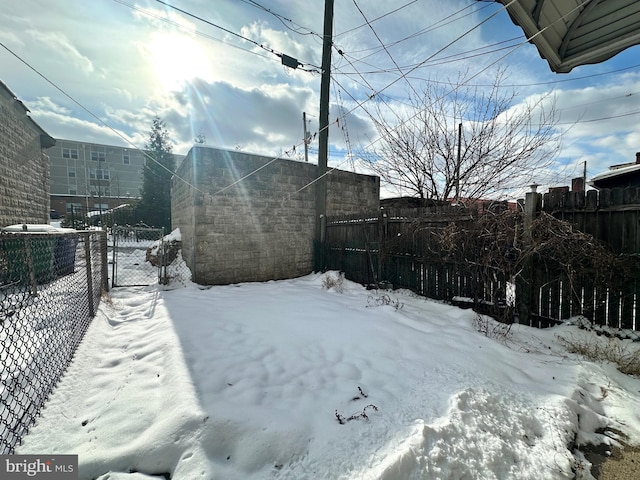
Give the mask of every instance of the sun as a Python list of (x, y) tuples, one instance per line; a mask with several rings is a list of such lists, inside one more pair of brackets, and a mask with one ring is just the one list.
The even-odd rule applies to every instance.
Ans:
[(198, 78), (206, 79), (210, 74), (209, 63), (205, 51), (194, 38), (188, 35), (179, 33), (156, 33), (151, 36), (148, 44), (144, 48), (149, 62), (159, 84), (166, 89), (178, 89), (191, 80)]

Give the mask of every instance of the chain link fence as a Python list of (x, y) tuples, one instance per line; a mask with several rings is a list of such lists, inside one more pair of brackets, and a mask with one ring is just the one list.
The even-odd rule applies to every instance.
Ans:
[(0, 454), (12, 454), (34, 421), (44, 403), (69, 364), (97, 309), (103, 289), (108, 288), (106, 234), (101, 231), (64, 233), (0, 233)]
[(158, 245), (163, 252), (163, 229), (126, 226), (115, 226), (111, 231), (112, 250), (109, 260), (112, 270), (112, 287), (135, 286), (144, 286), (156, 283), (164, 284), (163, 274), (164, 270), (163, 263), (158, 261)]

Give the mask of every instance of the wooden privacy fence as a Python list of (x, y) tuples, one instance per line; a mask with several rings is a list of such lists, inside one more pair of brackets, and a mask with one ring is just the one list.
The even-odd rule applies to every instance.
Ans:
[[(495, 206), (483, 212), (449, 206), (398, 210), (384, 209), (367, 215), (332, 217), (326, 219), (321, 261), (324, 268), (344, 271), (347, 278), (363, 284), (378, 287), (406, 288), (427, 297), (468, 306), (507, 322), (514, 321), (540, 327), (549, 326), (576, 315), (584, 315), (596, 324), (619, 328), (640, 330), (639, 310), (640, 276), (636, 254), (640, 249), (640, 203), (637, 189), (613, 190), (582, 192), (555, 191), (550, 194), (529, 193), (508, 216), (512, 222), (502, 231), (485, 228), (474, 240), (466, 239), (473, 246), (448, 245), (447, 229), (454, 225), (462, 231), (474, 232), (484, 215), (496, 215)], [(568, 223), (558, 223), (580, 247), (565, 259), (547, 255), (543, 247), (546, 240), (532, 237), (546, 234), (547, 224), (539, 220), (551, 217)], [(602, 271), (595, 275), (581, 274), (585, 263), (593, 262), (594, 258), (580, 258), (581, 248), (601, 243), (627, 266), (619, 271)], [(497, 211), (504, 211), (507, 204), (498, 204)], [(459, 237), (451, 237), (451, 242), (462, 242)], [(449, 253), (453, 250), (463, 253), (456, 256)], [(602, 270), (610, 269), (609, 264), (602, 264)], [(486, 258), (501, 260), (491, 264)]]
[(463, 305), (474, 305), (476, 309), (495, 315), (504, 316), (509, 309), (507, 295), (510, 285), (503, 272), (495, 270), (487, 274), (486, 270), (452, 258), (445, 259), (438, 237), (448, 225), (472, 222), (477, 212), (448, 206), (414, 209), (382, 210), (371, 215), (334, 217), (326, 219), (325, 268), (344, 271), (347, 278), (372, 287), (391, 285), (395, 288), (406, 288), (426, 297), (450, 301)]

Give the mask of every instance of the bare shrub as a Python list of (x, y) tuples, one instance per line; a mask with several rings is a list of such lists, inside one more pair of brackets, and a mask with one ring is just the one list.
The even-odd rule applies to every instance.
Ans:
[(339, 293), (343, 293), (344, 289), (343, 285), (344, 279), (344, 272), (340, 272), (335, 275), (331, 273), (325, 274), (322, 279), (322, 285), (325, 290), (333, 289), (335, 291)]
[[(471, 280), (467, 296), (473, 300), (474, 310), (489, 314), (501, 322), (512, 323), (513, 307), (509, 302), (508, 287), (517, 281), (526, 281), (528, 277), (520, 274), (535, 265), (536, 271), (549, 272), (550, 276), (561, 280), (572, 293), (572, 302), (582, 302), (581, 287), (585, 282), (598, 287), (596, 294), (600, 296), (606, 295), (608, 290), (620, 291), (625, 281), (640, 261), (628, 255), (624, 256), (617, 255), (606, 245), (589, 234), (580, 231), (570, 223), (556, 218), (542, 211), (532, 223), (526, 237), (523, 229), (521, 212), (489, 208), (480, 214), (471, 213), (467, 220), (450, 221), (445, 228), (434, 231), (434, 239), (425, 255), (442, 259), (448, 262), (465, 265), (470, 275)], [(588, 305), (580, 305), (580, 312), (586, 315), (591, 313)]]
[(499, 322), (488, 316), (484, 315), (476, 314), (473, 323), (475, 330), (489, 338), (505, 341), (511, 336), (511, 324)]
[(625, 374), (636, 376), (640, 376), (640, 347), (628, 340), (623, 340), (613, 337), (604, 337), (591, 335), (577, 338), (572, 337), (557, 336), (558, 340), (566, 347), (569, 352), (578, 354), (592, 361), (599, 362), (610, 362), (615, 364), (619, 371)]
[(448, 262), (465, 266), (470, 279), (468, 286), (469, 291), (463, 294), (472, 299), (474, 310), (489, 314), (502, 323), (511, 323), (513, 319), (512, 305), (508, 303), (508, 285), (521, 269), (522, 243), (521, 213), (506, 209), (502, 204), (484, 206), (485, 210), (479, 214), (469, 209), (470, 214), (466, 219), (452, 221), (445, 227), (434, 232), (435, 242), (432, 243), (430, 254)]
[[(526, 260), (534, 260), (537, 265), (546, 267), (550, 271), (556, 271), (567, 279), (570, 288), (576, 297), (580, 296), (574, 285), (579, 284), (581, 279), (588, 278), (593, 285), (607, 286), (616, 290), (620, 288), (635, 263), (633, 259), (627, 256), (618, 256), (606, 245), (589, 234), (580, 231), (570, 223), (557, 219), (548, 213), (542, 212), (534, 221), (531, 228), (531, 243), (522, 253), (521, 263)], [(601, 294), (606, 294), (606, 289), (602, 288)]]
[(404, 304), (397, 299), (393, 298), (387, 294), (380, 295), (369, 295), (367, 301), (367, 307), (388, 306), (392, 306), (396, 311), (403, 308)]

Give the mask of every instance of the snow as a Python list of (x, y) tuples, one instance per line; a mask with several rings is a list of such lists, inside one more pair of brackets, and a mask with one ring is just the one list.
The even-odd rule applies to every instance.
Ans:
[(573, 451), (573, 442), (617, 443), (614, 431), (624, 432), (630, 443), (640, 443), (640, 380), (618, 372), (613, 365), (592, 363), (567, 352), (557, 336), (590, 334), (569, 324), (544, 330), (515, 325), (506, 337), (488, 338), (475, 329), (479, 318), (475, 313), (419, 297), (407, 291), (373, 292), (348, 281), (328, 289), (327, 273), (280, 281), (207, 287), (197, 286), (184, 277), (184, 265), (177, 266), (171, 291), (157, 285), (114, 289), (102, 303), (74, 360), (17, 453), (79, 454), (80, 479), (119, 480), (151, 480), (168, 473), (173, 480), (344, 479), (385, 480), (444, 479), (547, 479), (591, 478), (588, 460)]
[(47, 233), (74, 233), (78, 231), (71, 228), (64, 228), (60, 227), (60, 222), (51, 222), (48, 224), (18, 224), (7, 226), (1, 229), (4, 231), (11, 232)]

